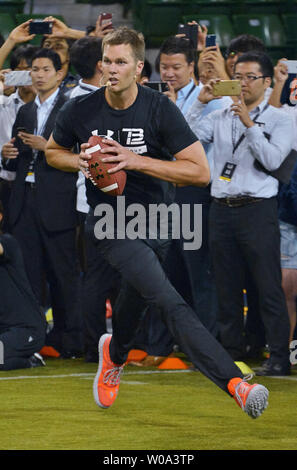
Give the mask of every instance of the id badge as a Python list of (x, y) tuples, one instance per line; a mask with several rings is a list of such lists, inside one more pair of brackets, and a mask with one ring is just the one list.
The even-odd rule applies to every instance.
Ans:
[(34, 172), (29, 170), (25, 179), (25, 181), (31, 183), (35, 183), (35, 176)]
[(221, 180), (223, 180), (229, 182), (231, 181), (233, 175), (237, 165), (233, 163), (227, 161), (219, 178)]

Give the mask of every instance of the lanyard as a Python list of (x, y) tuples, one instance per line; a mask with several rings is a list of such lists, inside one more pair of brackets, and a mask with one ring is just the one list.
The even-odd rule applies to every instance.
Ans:
[(194, 83), (186, 96), (183, 101), (182, 105), (180, 106), (180, 110), (182, 110), (186, 102), (192, 93), (195, 89), (196, 87), (195, 83)]
[[(232, 158), (234, 158), (234, 156), (235, 152), (244, 139), (245, 137), (245, 133), (242, 134), (237, 141), (238, 142), (235, 142), (236, 124), (234, 117), (233, 116), (232, 123), (232, 143), (233, 147)], [(253, 122), (256, 122), (260, 115), (264, 113), (264, 112), (269, 106), (268, 102), (263, 109), (262, 111), (261, 111), (254, 117)]]

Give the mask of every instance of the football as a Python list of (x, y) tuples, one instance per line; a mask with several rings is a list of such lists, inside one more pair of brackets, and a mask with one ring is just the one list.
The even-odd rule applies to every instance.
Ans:
[(91, 145), (85, 152), (92, 157), (88, 162), (89, 166), (89, 177), (91, 181), (95, 186), (108, 195), (117, 196), (123, 193), (126, 183), (127, 176), (125, 171), (121, 170), (109, 175), (108, 170), (116, 166), (117, 163), (102, 162), (102, 158), (113, 155), (111, 154), (102, 154), (101, 149), (109, 145), (103, 142), (104, 136), (92, 135), (87, 142)]

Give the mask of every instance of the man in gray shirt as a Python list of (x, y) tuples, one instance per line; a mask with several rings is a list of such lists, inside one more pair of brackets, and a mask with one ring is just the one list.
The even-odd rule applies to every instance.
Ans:
[(230, 107), (213, 112), (198, 122), (199, 117), (205, 105), (214, 98), (212, 90), (214, 80), (204, 87), (197, 101), (188, 114), (187, 119), (194, 131), (202, 142), (213, 143), (214, 163), (211, 192), (213, 200), (210, 212), (210, 244), (218, 294), (220, 322), (220, 336), (222, 343), (235, 360), (239, 360), (244, 348), (243, 323), (243, 304), (244, 270), (248, 267), (259, 293), (259, 308), (265, 328), (266, 339), (270, 349), (270, 357), (258, 371), (258, 375), (286, 375), (290, 374), (289, 353), (289, 319), (281, 283), (280, 254), (280, 238), (278, 225), (277, 206), (278, 181), (268, 173), (279, 167), (291, 150), (293, 139), (293, 120), (282, 111), (268, 105), (264, 97), (265, 91), (271, 84), (273, 69), (270, 59), (264, 53), (245, 53), (236, 61), (233, 78), (241, 80), (242, 92), (240, 98), (234, 98), (234, 102)]

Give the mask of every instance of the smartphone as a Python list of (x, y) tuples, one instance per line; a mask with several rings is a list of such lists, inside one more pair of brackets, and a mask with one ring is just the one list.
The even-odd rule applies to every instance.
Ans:
[(198, 37), (198, 24), (188, 25), (190, 24), (179, 24), (178, 29), (178, 34), (185, 34), (185, 38), (189, 40), (190, 46), (192, 48), (196, 50), (197, 49)]
[(4, 76), (4, 84), (8, 86), (25, 86), (32, 85), (32, 79), (30, 73), (30, 71), (10, 71), (12, 72), (5, 73)]
[(28, 130), (24, 127), (17, 127), (17, 132), (24, 132), (28, 133)]
[(288, 69), (288, 73), (291, 74), (297, 74), (297, 60), (285, 60), (280, 62), (286, 65), (287, 65)]
[(38, 35), (52, 34), (53, 21), (44, 21), (41, 19), (39, 20), (35, 20), (29, 23), (29, 34), (40, 34)]
[(178, 27), (178, 34), (185, 34), (186, 36), (187, 32), (187, 25), (185, 24), (179, 24)]
[(214, 84), (213, 89), (213, 95), (216, 96), (239, 96), (241, 93), (241, 84), (240, 80), (222, 80)]
[(209, 34), (211, 35), (207, 35), (206, 38), (205, 47), (212, 47), (216, 46), (216, 35), (214, 34)]
[[(101, 26), (105, 26), (109, 23), (112, 22), (112, 14), (110, 13), (102, 13), (101, 16)], [(112, 24), (113, 23), (109, 24), (108, 29), (111, 28), (112, 28)]]
[(169, 91), (169, 88), (167, 83), (166, 82), (150, 81), (152, 82), (148, 82), (144, 83), (144, 85), (149, 87), (150, 88), (158, 91), (161, 92)]

